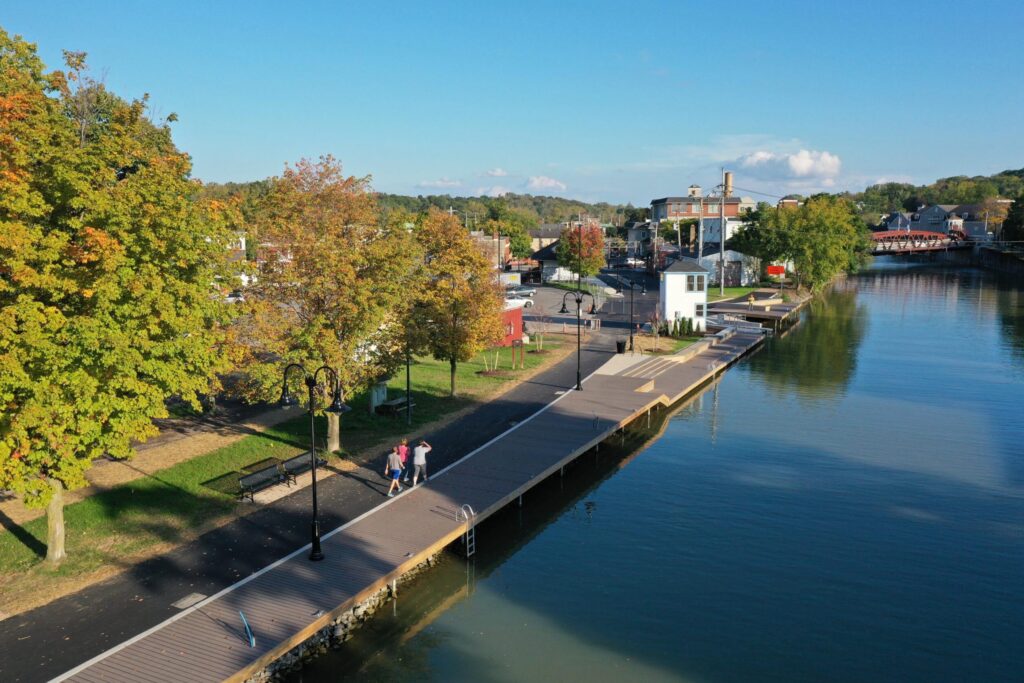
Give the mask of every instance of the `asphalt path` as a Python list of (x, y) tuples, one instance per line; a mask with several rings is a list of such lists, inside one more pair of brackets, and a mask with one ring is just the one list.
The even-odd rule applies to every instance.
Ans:
[[(0, 680), (6, 683), (48, 680), (176, 614), (175, 602), (194, 592), (209, 596), (308, 543), (310, 535), (310, 492), (307, 487), (163, 555), (129, 567), (122, 574), (35, 609), (0, 621)], [(431, 470), (436, 472), (532, 414), (576, 383), (576, 357), (573, 353), (559, 363), (441, 429), (425, 435), (434, 448), (428, 461)], [(379, 462), (321, 480), (317, 486), (324, 534), (384, 502), (387, 483), (381, 474), (383, 453)], [(614, 336), (592, 335), (580, 358), (584, 378), (613, 355)]]

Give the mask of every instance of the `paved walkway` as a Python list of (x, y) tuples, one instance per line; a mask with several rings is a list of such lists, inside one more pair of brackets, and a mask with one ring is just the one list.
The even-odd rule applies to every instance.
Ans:
[[(113, 681), (243, 680), (328, 624), (339, 615), (458, 538), (465, 529), (457, 514), (462, 505), (471, 505), (483, 520), (654, 406), (670, 406), (759, 343), (761, 335), (746, 333), (698, 344), (675, 357), (613, 356), (586, 380), (583, 392), (569, 391), (433, 477), (429, 483), (390, 500), (324, 536), (325, 561), (310, 563), (303, 548), (71, 671), (57, 680)], [(244, 639), (237, 613), (244, 611), (257, 635), (254, 649)]]
[[(172, 604), (192, 593), (211, 595), (275, 561), (309, 541), (309, 493), (301, 490), (235, 521), (165, 555), (135, 565), (111, 579), (28, 612), (0, 620), (0, 682), (47, 680), (180, 612)], [(575, 382), (576, 361), (574, 353), (547, 370), (448, 425), (425, 435), (434, 447), (430, 465), (443, 468), (541, 408)], [(322, 480), (318, 487), (324, 529), (332, 529), (381, 504), (386, 487), (377, 463)], [(586, 376), (611, 357), (615, 339), (598, 335), (584, 349), (581, 365)]]

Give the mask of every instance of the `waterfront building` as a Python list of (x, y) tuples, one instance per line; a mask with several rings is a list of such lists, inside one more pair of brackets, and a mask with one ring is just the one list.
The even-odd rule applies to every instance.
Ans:
[(674, 262), (661, 272), (658, 309), (661, 319), (669, 323), (677, 319), (689, 319), (695, 330), (703, 331), (706, 327), (708, 271), (694, 259), (682, 258)]

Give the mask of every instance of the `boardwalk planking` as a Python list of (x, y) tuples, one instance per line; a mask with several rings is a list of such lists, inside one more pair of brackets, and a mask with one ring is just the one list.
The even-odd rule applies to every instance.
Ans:
[[(715, 375), (761, 341), (760, 334), (739, 333), (690, 355), (689, 360), (637, 356), (633, 361), (616, 359), (613, 374), (596, 373), (587, 379), (582, 392), (569, 391), (531, 417), (435, 476), (429, 482), (390, 500), (323, 537), (324, 562), (309, 563), (304, 548), (56, 679), (79, 681), (111, 681), (244, 680), (349, 609), (459, 537), (466, 527), (456, 516), (463, 503), (472, 505), (481, 521), (596, 444), (655, 406), (669, 406)], [(249, 649), (237, 611), (244, 611), (256, 634), (257, 646)]]

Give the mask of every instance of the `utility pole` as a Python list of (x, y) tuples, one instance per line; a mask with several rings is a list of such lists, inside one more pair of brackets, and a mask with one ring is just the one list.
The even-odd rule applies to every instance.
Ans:
[(726, 173), (724, 167), (722, 169), (722, 190), (720, 200), (720, 232), (719, 236), (720, 248), (720, 296), (724, 297), (725, 281), (725, 236), (726, 232), (725, 225), (725, 202), (729, 193), (729, 189), (726, 184)]
[(698, 232), (697, 260), (698, 264), (702, 265), (704, 238), (703, 228), (704, 206), (704, 197), (702, 193), (699, 198)]

